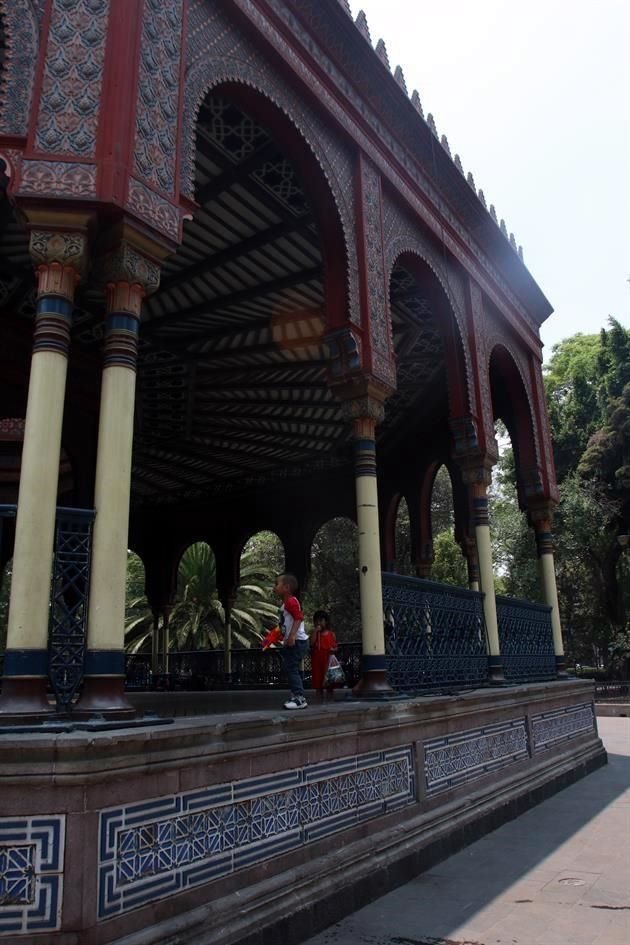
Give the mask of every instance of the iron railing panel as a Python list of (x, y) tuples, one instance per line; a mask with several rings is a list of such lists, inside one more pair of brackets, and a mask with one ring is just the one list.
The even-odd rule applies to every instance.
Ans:
[(486, 684), (488, 676), (488, 655), (482, 593), (441, 583), (385, 572), (383, 576), (383, 598), (387, 665), (389, 682), (395, 689), (407, 691), (472, 688)]
[(86, 630), (89, 587), (92, 527), (95, 514), (94, 510), (87, 510), (58, 507), (56, 517), (54, 557), (51, 590), (49, 633), (49, 677), (58, 708), (68, 709), (79, 689), (83, 679), (86, 643)]
[(505, 679), (510, 682), (530, 682), (551, 680), (557, 678), (557, 672), (551, 622), (551, 607), (541, 604), (505, 596), (497, 596), (497, 612), (501, 658)]

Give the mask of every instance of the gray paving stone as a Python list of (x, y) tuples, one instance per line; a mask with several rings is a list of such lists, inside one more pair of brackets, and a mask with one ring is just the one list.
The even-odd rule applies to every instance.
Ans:
[(609, 755), (609, 764), (436, 866), (302, 945), (630, 945), (630, 718), (600, 718), (597, 723)]

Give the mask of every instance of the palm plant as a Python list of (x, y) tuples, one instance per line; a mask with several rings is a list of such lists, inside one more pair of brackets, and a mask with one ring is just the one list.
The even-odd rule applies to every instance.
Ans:
[[(211, 548), (204, 543), (194, 543), (183, 553), (179, 566), (177, 596), (169, 618), (170, 644), (174, 650), (194, 650), (223, 647), (225, 636), (225, 613), (218, 594), (216, 579), (216, 560)], [(241, 559), (241, 582), (231, 614), (230, 623), (233, 642), (237, 645), (248, 647), (259, 642), (262, 636), (261, 627), (263, 618), (277, 616), (277, 606), (269, 602), (269, 591), (274, 575), (272, 569), (260, 564), (255, 549), (245, 549)], [(138, 589), (138, 580), (133, 576), (141, 562), (130, 555), (126, 633), (126, 651), (133, 654), (144, 652), (150, 647), (153, 619), (145, 597), (132, 592)]]

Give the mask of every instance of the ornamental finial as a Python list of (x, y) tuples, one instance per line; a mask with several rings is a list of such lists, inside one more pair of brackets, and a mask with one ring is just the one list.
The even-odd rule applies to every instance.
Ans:
[(433, 114), (429, 113), (426, 120), (429, 128), (436, 138), (438, 137), (438, 133), (436, 125)]
[(464, 170), (461, 159), (459, 155), (460, 154), (455, 154), (454, 159), (454, 163), (459, 172), (464, 176)]
[(414, 89), (411, 96), (411, 102), (422, 118), (424, 118), (423, 110), (420, 98), (418, 91)]
[(478, 192), (478, 197), (483, 207), (487, 209), (487, 206), (484, 191), (480, 188)]
[(366, 15), (364, 11), (360, 10), (356, 18), (355, 23), (359, 31), (372, 46), (372, 44), (369, 27)]
[(383, 63), (390, 69), (389, 58), (387, 52), (386, 45), (383, 39), (379, 39), (375, 48), (376, 53)]
[(443, 134), (441, 138), (441, 144), (443, 148), (449, 156), (450, 158), (451, 154), (449, 143), (447, 137)]
[(403, 90), (407, 95), (407, 88), (405, 79), (402, 67), (399, 65), (395, 68), (394, 77), (398, 84)]
[(473, 190), (476, 194), (476, 188), (474, 178), (472, 173), (468, 172), (466, 179), (468, 184)]

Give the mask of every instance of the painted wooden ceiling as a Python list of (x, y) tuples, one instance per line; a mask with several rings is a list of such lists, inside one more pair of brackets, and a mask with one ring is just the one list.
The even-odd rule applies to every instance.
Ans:
[[(269, 133), (228, 100), (214, 95), (206, 100), (199, 117), (196, 162), (198, 212), (185, 226), (182, 246), (164, 265), (160, 290), (147, 301), (140, 342), (132, 491), (135, 503), (152, 505), (194, 501), (209, 495), (260, 486), (274, 479), (350, 462), (349, 429), (328, 386), (322, 341), (324, 296), (321, 246), (315, 219), (302, 182)], [(414, 429), (428, 429), (447, 408), (443, 350), (429, 302), (411, 274), (398, 266), (392, 279), (391, 304), (399, 390), (390, 400), (378, 440), (383, 449)], [(5, 300), (0, 295), (0, 315), (9, 308), (31, 318), (34, 310), (34, 288), (25, 234), (5, 204), (5, 220), (0, 221), (0, 274)], [(95, 351), (102, 342), (103, 299), (88, 286), (79, 297), (73, 332), (73, 350)]]

